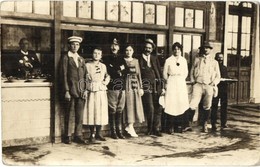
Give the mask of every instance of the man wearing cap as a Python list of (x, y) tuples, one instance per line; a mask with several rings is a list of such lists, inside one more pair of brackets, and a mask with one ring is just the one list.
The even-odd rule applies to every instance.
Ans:
[(201, 131), (203, 132), (207, 132), (207, 121), (209, 117), (211, 105), (212, 105), (212, 99), (214, 94), (214, 90), (219, 82), (220, 82), (220, 72), (218, 63), (210, 54), (210, 53), (213, 48), (210, 44), (209, 42), (205, 42), (203, 46), (201, 47), (202, 51), (202, 56), (200, 57), (195, 58), (194, 62), (191, 69), (190, 75), (190, 79), (193, 85), (193, 89), (192, 96), (190, 103), (190, 108), (188, 111), (189, 128), (191, 128), (191, 125), (195, 111), (195, 110), (198, 106), (200, 102), (202, 97), (203, 97), (202, 101), (203, 105), (203, 110), (201, 118), (202, 123), (202, 127)]
[(111, 134), (111, 138), (116, 139), (121, 138), (119, 139), (124, 139), (125, 137), (122, 133), (122, 115), (125, 105), (125, 97), (124, 76), (124, 62), (123, 58), (119, 55), (119, 52), (120, 48), (117, 39), (114, 39), (112, 45), (111, 43), (110, 51), (111, 51), (109, 55), (103, 57), (104, 63), (107, 67), (108, 74), (109, 74), (111, 78), (110, 82), (107, 87), (108, 87), (108, 94), (107, 92), (108, 97), (109, 117), (109, 121)]
[(160, 64), (156, 55), (152, 55), (152, 53), (156, 46), (155, 45), (152, 39), (146, 39), (145, 42), (145, 46), (144, 51), (142, 54), (139, 58), (141, 73), (143, 85), (144, 94), (142, 97), (143, 105), (147, 121), (148, 131), (147, 130), (147, 135), (151, 135), (162, 136), (161, 132), (160, 131), (161, 121), (162, 107), (159, 103), (159, 98), (162, 92), (166, 92), (165, 91), (162, 87), (163, 86), (162, 81), (162, 73), (161, 69)]
[[(65, 121), (65, 128), (64, 143), (70, 144), (72, 139), (72, 134), (74, 131), (74, 142), (82, 144), (85, 143), (82, 134), (82, 126), (83, 110), (85, 99), (84, 101), (84, 96), (85, 86), (84, 82), (86, 78), (86, 72), (85, 60), (77, 53), (80, 47), (80, 43), (82, 42), (82, 37), (73, 36), (68, 38), (69, 50), (67, 54), (63, 56), (61, 63), (62, 70), (63, 74), (62, 81), (63, 81), (64, 97), (66, 102)], [(73, 112), (75, 112), (75, 129), (73, 126)]]

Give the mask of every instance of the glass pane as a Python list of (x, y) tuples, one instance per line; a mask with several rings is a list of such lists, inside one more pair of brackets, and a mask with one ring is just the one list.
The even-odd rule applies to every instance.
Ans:
[(155, 5), (151, 4), (145, 4), (145, 23), (147, 23), (154, 24), (155, 22)]
[(186, 9), (185, 12), (185, 27), (191, 27), (192, 29), (193, 25), (194, 15), (194, 11), (191, 9)]
[(248, 56), (250, 56), (250, 51), (246, 51), (245, 55)]
[(246, 54), (246, 51), (241, 51), (241, 55), (243, 58)]
[(198, 28), (202, 29), (203, 27), (203, 11), (201, 10), (195, 10), (195, 28)]
[(63, 16), (74, 17), (76, 17), (76, 1), (63, 1)]
[(93, 1), (93, 17), (94, 19), (105, 20), (105, 2), (103, 1)]
[(248, 8), (252, 8), (252, 4), (248, 2)]
[(246, 34), (242, 34), (241, 37), (241, 49), (246, 49), (246, 41), (247, 43), (246, 38), (247, 35)]
[(182, 8), (175, 8), (175, 26), (181, 27), (185, 26), (183, 25), (184, 13), (184, 9)]
[(50, 14), (50, 1), (33, 1), (34, 3), (34, 13), (41, 14), (51, 15)]
[(246, 39), (246, 50), (250, 50), (250, 34), (247, 34)]
[(165, 35), (163, 34), (158, 34), (157, 37), (157, 45), (158, 47), (162, 47), (165, 46)]
[(236, 49), (237, 49), (237, 34), (235, 33), (233, 33), (232, 40), (232, 47)]
[(191, 35), (183, 35), (183, 54), (184, 56), (188, 61), (190, 53), (192, 48), (190, 47), (192, 46), (191, 43)]
[(141, 3), (133, 2), (133, 22), (136, 23), (143, 23), (143, 3)]
[(107, 20), (118, 21), (118, 2), (107, 2)]
[(193, 38), (193, 50), (197, 50), (201, 45), (201, 36), (194, 35)]
[(121, 10), (120, 12), (120, 16), (121, 20), (119, 21), (126, 22), (131, 22), (131, 2), (125, 2), (121, 1), (120, 4), (120, 10)]
[(14, 11), (14, 2), (4, 1), (5, 2), (1, 2), (1, 11)]
[(238, 32), (238, 16), (233, 15), (232, 20), (232, 31), (234, 32)]
[(246, 25), (247, 23), (247, 28), (246, 32), (249, 33), (251, 32), (251, 17), (247, 17), (247, 21)]
[(166, 25), (166, 6), (158, 5), (157, 6), (157, 15), (156, 13), (157, 20), (157, 24), (160, 25)]
[(78, 1), (79, 11), (79, 17), (84, 18), (91, 18), (91, 1)]
[(32, 13), (32, 1), (18, 1), (16, 2), (17, 12)]
[(232, 47), (232, 34), (234, 33), (228, 33), (227, 41), (226, 42), (228, 50), (229, 49), (233, 48)]
[(182, 44), (182, 35), (178, 34), (174, 34), (173, 37), (173, 43), (178, 42)]
[(243, 15), (242, 20), (242, 33), (246, 33), (247, 31), (247, 25), (248, 27), (247, 22), (247, 17), (244, 17)]
[(228, 15), (228, 19), (229, 21), (227, 23), (227, 27), (226, 25), (228, 32), (232, 32), (233, 28), (231, 27), (233, 27), (232, 23), (233, 17), (232, 15)]

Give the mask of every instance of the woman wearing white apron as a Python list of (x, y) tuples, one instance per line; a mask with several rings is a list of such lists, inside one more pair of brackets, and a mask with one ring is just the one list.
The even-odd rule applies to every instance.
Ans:
[(189, 104), (188, 93), (186, 83), (186, 78), (188, 75), (188, 71), (187, 62), (185, 58), (181, 56), (182, 46), (180, 43), (176, 42), (172, 46), (173, 55), (168, 58), (165, 63), (163, 72), (163, 76), (166, 81), (165, 103), (165, 113), (169, 114), (170, 116), (170, 123), (169, 128), (174, 128), (174, 132), (182, 132), (182, 128), (184, 123), (184, 115), (185, 111), (189, 108)]

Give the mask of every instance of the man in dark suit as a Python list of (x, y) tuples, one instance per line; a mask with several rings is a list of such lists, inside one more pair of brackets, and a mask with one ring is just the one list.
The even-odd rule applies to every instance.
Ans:
[(124, 74), (123, 72), (125, 67), (124, 66), (124, 60), (119, 54), (119, 50), (120, 48), (117, 39), (114, 39), (110, 49), (111, 49), (111, 53), (108, 55), (103, 57), (104, 63), (107, 67), (107, 71), (111, 78), (111, 80), (107, 87), (108, 87), (108, 91), (107, 93), (108, 97), (109, 117), (109, 121), (111, 134), (111, 138), (116, 139), (121, 138), (119, 139), (124, 139), (125, 137), (122, 133), (122, 114), (125, 107), (125, 91), (124, 78)]
[(162, 136), (161, 132), (160, 131), (161, 122), (162, 106), (159, 105), (159, 97), (163, 91), (166, 91), (161, 87), (163, 86), (162, 79), (162, 74), (160, 64), (156, 55), (152, 55), (152, 53), (156, 46), (155, 45), (151, 39), (146, 39), (145, 42), (145, 46), (143, 54), (139, 57), (139, 61), (140, 65), (142, 81), (143, 85), (144, 94), (142, 97), (143, 104), (144, 110), (146, 116), (148, 128), (147, 135), (151, 135)]
[[(66, 105), (65, 118), (65, 134), (64, 143), (69, 144), (71, 143), (72, 134), (74, 131), (74, 142), (82, 144), (86, 143), (82, 136), (83, 109), (85, 100), (84, 101), (85, 84), (84, 84), (86, 77), (86, 72), (85, 60), (80, 56), (79, 56), (77, 52), (80, 47), (80, 43), (82, 42), (82, 37), (73, 36), (68, 38), (69, 46), (69, 50), (67, 54), (63, 57), (61, 62), (62, 64), (62, 70), (63, 74), (62, 79), (64, 87), (64, 92), (65, 92), (64, 96), (66, 101), (67, 101)], [(73, 126), (73, 121), (72, 112), (75, 112), (75, 130)]]
[[(227, 91), (228, 85), (226, 81), (219, 81), (221, 82), (217, 85), (218, 87), (218, 93), (217, 97), (214, 97), (212, 101), (211, 117), (211, 121), (212, 129), (213, 132), (217, 130), (216, 123), (217, 119), (218, 105), (220, 99), (220, 101), (221, 107), (220, 105), (221, 116), (220, 114), (221, 122), (221, 129), (227, 128), (226, 121), (227, 123), (227, 102), (228, 104)], [(215, 58), (218, 62), (220, 71), (221, 79), (227, 79), (228, 77), (227, 67), (223, 65), (223, 54), (221, 53), (217, 53), (215, 57)]]
[(20, 48), (19, 52), (18, 50), (15, 57), (14, 58), (14, 63), (10, 66), (14, 68), (11, 69), (9, 76), (10, 75), (21, 78), (26, 78), (29, 73), (33, 75), (34, 74), (41, 73), (41, 64), (39, 61), (38, 57), (37, 57), (35, 52), (31, 50), (29, 50), (29, 42), (27, 38), (22, 38), (19, 43)]

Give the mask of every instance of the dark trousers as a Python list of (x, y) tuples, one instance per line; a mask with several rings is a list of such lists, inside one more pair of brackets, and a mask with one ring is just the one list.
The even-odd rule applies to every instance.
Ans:
[(211, 124), (214, 124), (215, 126), (217, 119), (218, 105), (219, 99), (220, 101), (220, 109), (221, 113), (220, 111), (221, 125), (222, 127), (226, 125), (227, 119), (227, 94), (226, 90), (225, 92), (220, 90), (218, 96), (214, 98), (213, 98), (212, 102), (211, 119)]
[(144, 112), (146, 116), (148, 129), (148, 132), (151, 132), (155, 130), (157, 131), (160, 130), (161, 122), (161, 117), (163, 108), (159, 105), (159, 98), (158, 94), (147, 92), (146, 91), (142, 97)]
[[(71, 136), (74, 131), (74, 136), (82, 136), (82, 131), (83, 113), (83, 109), (85, 100), (80, 98), (74, 98), (72, 97), (70, 101), (66, 104), (65, 120), (65, 136)], [(74, 119), (73, 111), (75, 114), (75, 129), (73, 126), (73, 121), (74, 123), (73, 117)]]

